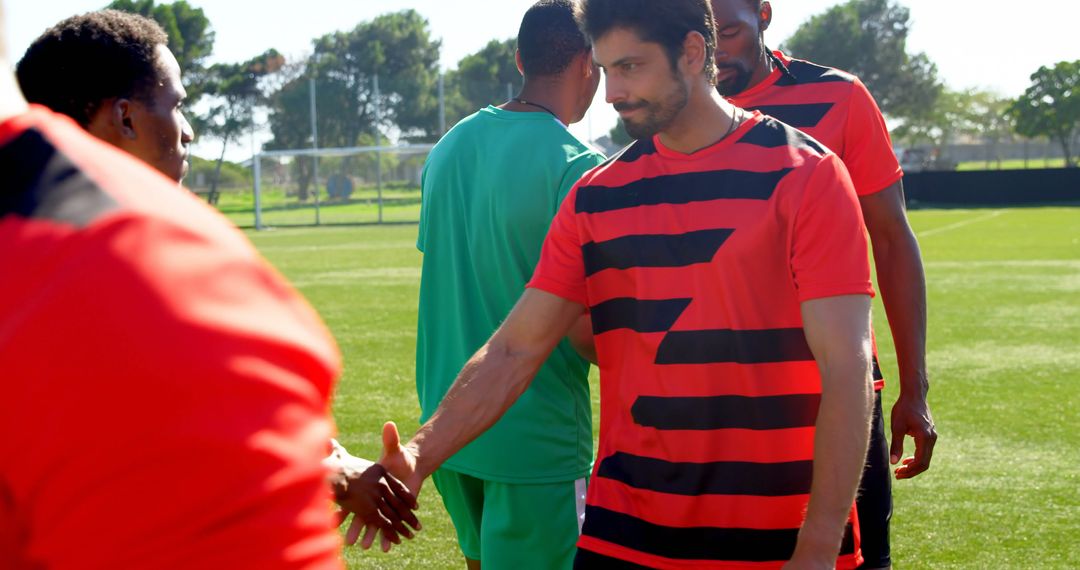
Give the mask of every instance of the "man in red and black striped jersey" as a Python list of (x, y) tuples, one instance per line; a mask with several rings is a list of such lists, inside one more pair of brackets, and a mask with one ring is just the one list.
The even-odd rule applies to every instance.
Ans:
[[(880, 394), (884, 381), (875, 357), (875, 381), (876, 397), (871, 444), (858, 501), (866, 568), (890, 567), (889, 527), (892, 508), (889, 463), (900, 464), (895, 470), (898, 480), (913, 477), (928, 469), (937, 437), (927, 400), (928, 380), (925, 359), (926, 317), (926, 288), (919, 246), (906, 218), (901, 169), (896, 159), (882, 113), (864, 84), (855, 75), (793, 58), (765, 47), (764, 34), (772, 19), (772, 7), (767, 0), (711, 0), (717, 23), (718, 91), (739, 107), (761, 111), (805, 132), (822, 142), (842, 159), (851, 176), (872, 243), (879, 286), (894, 341), (899, 368), (900, 394), (891, 411), (892, 451), (886, 441)], [(914, 457), (903, 459), (904, 436), (913, 436), (915, 445)]]
[(327, 407), (341, 361), (336, 346), (315, 312), (257, 253), (243, 235), (224, 218), (145, 164), (89, 135), (68, 118), (25, 102), (0, 48), (0, 360), (0, 568), (340, 568), (340, 540), (333, 530), (326, 479), (331, 473), (338, 500), (366, 524), (409, 534), (400, 524), (410, 499), (402, 488), (396, 503), (384, 471), (340, 452), (323, 462), (333, 425)]
[(393, 425), (384, 427), (385, 463), (415, 490), (442, 461), (497, 419), (524, 389), (547, 354), (586, 309), (591, 313), (601, 379), (600, 449), (588, 491), (586, 515), (576, 565), (582, 568), (855, 568), (861, 561), (854, 501), (868, 439), (871, 399), (869, 263), (859, 204), (842, 162), (810, 137), (769, 117), (736, 108), (715, 92), (712, 15), (708, 0), (586, 0), (582, 7), (583, 27), (594, 44), (594, 58), (606, 71), (607, 96), (638, 143), (586, 174), (568, 195), (549, 231), (539, 266), (521, 299), (489, 342), (469, 361), (440, 407), (407, 445), (400, 445)]

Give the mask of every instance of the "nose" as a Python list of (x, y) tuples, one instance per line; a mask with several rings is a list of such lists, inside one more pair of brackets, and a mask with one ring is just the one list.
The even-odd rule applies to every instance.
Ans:
[(605, 72), (605, 101), (609, 104), (614, 104), (625, 100), (627, 96), (623, 83), (609, 73)]
[(186, 145), (194, 141), (195, 135), (193, 129), (186, 117), (182, 115), (181, 136), (181, 142)]

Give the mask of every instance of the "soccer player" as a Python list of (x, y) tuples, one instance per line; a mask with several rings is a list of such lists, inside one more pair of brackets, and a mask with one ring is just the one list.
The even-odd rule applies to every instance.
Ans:
[(854, 501), (868, 440), (871, 399), (869, 262), (858, 202), (843, 163), (810, 137), (769, 117), (736, 108), (714, 91), (714, 20), (707, 0), (585, 0), (582, 10), (583, 28), (593, 44), (595, 60), (605, 69), (607, 96), (637, 142), (586, 175), (574, 186), (551, 225), (537, 270), (520, 300), (491, 339), (470, 359), (438, 410), (404, 447), (392, 422), (384, 426), (384, 463), (416, 492), (428, 474), (492, 423), (522, 394), (545, 358), (587, 307), (591, 315), (601, 379), (600, 449), (588, 491), (586, 515), (576, 563), (578, 567), (741, 568), (853, 568), (861, 563)]
[(0, 568), (340, 568), (339, 543), (327, 503), (327, 477), (332, 479), (343, 507), (388, 533), (399, 532), (413, 502), (381, 474), (341, 455), (323, 464), (332, 427), (327, 404), (339, 366), (338, 350), (316, 314), (225, 219), (141, 163), (92, 137), (68, 118), (26, 103), (9, 68), (0, 37), (0, 169), (6, 180), (0, 195), (0, 426)]
[(885, 122), (871, 94), (859, 79), (842, 71), (791, 58), (779, 51), (768, 51), (763, 38), (773, 16), (770, 2), (758, 0), (712, 0), (718, 31), (718, 91), (739, 107), (759, 110), (813, 136), (841, 157), (853, 180), (873, 248), (879, 288), (893, 336), (899, 366), (900, 394), (891, 411), (892, 447), (886, 442), (880, 391), (885, 381), (875, 364), (875, 406), (871, 442), (858, 502), (865, 568), (888, 568), (891, 564), (888, 527), (892, 509), (889, 463), (896, 464), (902, 460), (905, 435), (914, 437), (915, 454), (895, 470), (897, 479), (911, 478), (928, 469), (937, 437), (927, 400), (928, 380), (925, 359), (926, 317), (926, 287), (919, 246), (906, 218), (901, 169), (893, 152)]
[(167, 47), (168, 37), (157, 23), (142, 16), (114, 10), (103, 10), (72, 17), (57, 24), (33, 42), (17, 66), (17, 74), (22, 90), (29, 102), (40, 104), (70, 117), (95, 136), (139, 158), (169, 178), (179, 182), (187, 172), (188, 149), (195, 136), (182, 111), (186, 92), (181, 82), (181, 71), (176, 59)]
[[(537, 263), (546, 231), (561, 202), (581, 175), (604, 160), (602, 156), (568, 132), (567, 125), (582, 120), (598, 87), (600, 72), (593, 65), (590, 47), (575, 22), (573, 0), (542, 0), (526, 11), (519, 29), (516, 59), (525, 82), (519, 95), (502, 105), (486, 107), (457, 124), (433, 149), (425, 167), (418, 247), (424, 253), (418, 321), (416, 381), (424, 422), (436, 409), (459, 370), (490, 337), (523, 290)], [(459, 544), (470, 568), (571, 568), (583, 513), (585, 485), (592, 459), (592, 429), (587, 364), (568, 342), (561, 342), (541, 367), (531, 387), (496, 426), (448, 460), (433, 477), (457, 531)]]

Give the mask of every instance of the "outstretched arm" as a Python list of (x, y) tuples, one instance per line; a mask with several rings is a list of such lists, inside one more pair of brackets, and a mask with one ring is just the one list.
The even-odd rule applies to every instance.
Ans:
[(867, 450), (871, 412), (872, 390), (870, 375), (871, 344), (870, 339), (870, 298), (862, 294), (809, 300), (802, 304), (802, 314), (807, 340), (817, 362), (822, 380), (822, 395), (815, 432), (812, 484), (806, 518), (799, 535), (796, 550), (788, 568), (831, 568), (835, 566), (847, 519), (854, 502)]
[(400, 445), (396, 428), (391, 422), (384, 429), (384, 454), (379, 462), (405, 482), (414, 493), (418, 493), (423, 480), (436, 470), (443, 462), (494, 424), (528, 387), (539, 368), (584, 310), (583, 306), (538, 289), (527, 289), (511, 312), (492, 337), (466, 364), (436, 411), (407, 445)]
[(908, 435), (914, 439), (915, 449), (913, 458), (904, 459), (904, 464), (895, 470), (898, 479), (915, 477), (929, 468), (937, 436), (927, 400), (929, 382), (925, 359), (927, 318), (925, 277), (918, 243), (906, 217), (902, 182), (898, 181), (883, 191), (861, 197), (860, 202), (871, 241), (882, 299), (895, 345), (899, 370), (900, 394), (891, 412), (891, 462), (895, 465), (903, 459), (904, 440)]

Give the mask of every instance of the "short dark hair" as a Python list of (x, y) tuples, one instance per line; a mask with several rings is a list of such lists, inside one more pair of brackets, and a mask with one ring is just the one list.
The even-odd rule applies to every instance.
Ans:
[(575, 20), (576, 3), (572, 0), (541, 0), (527, 10), (522, 20), (517, 39), (517, 48), (520, 54), (523, 70), (526, 77), (541, 77), (558, 75), (568, 68), (573, 58), (589, 50), (591, 46)]
[(102, 10), (68, 18), (55, 25), (33, 42), (17, 66), (16, 73), (23, 93), (29, 102), (41, 104), (59, 113), (69, 116), (85, 128), (106, 99), (117, 97), (146, 99), (159, 77), (156, 46), (167, 45), (168, 36), (156, 22), (143, 16), (115, 10)]
[(705, 73), (710, 83), (715, 82), (715, 68), (712, 64), (715, 55), (716, 41), (714, 16), (709, 0), (583, 0), (579, 16), (580, 24), (588, 37), (593, 42), (615, 28), (625, 28), (635, 31), (642, 41), (658, 43), (664, 48), (674, 68), (682, 54), (686, 35), (693, 31), (699, 32), (706, 40)]

